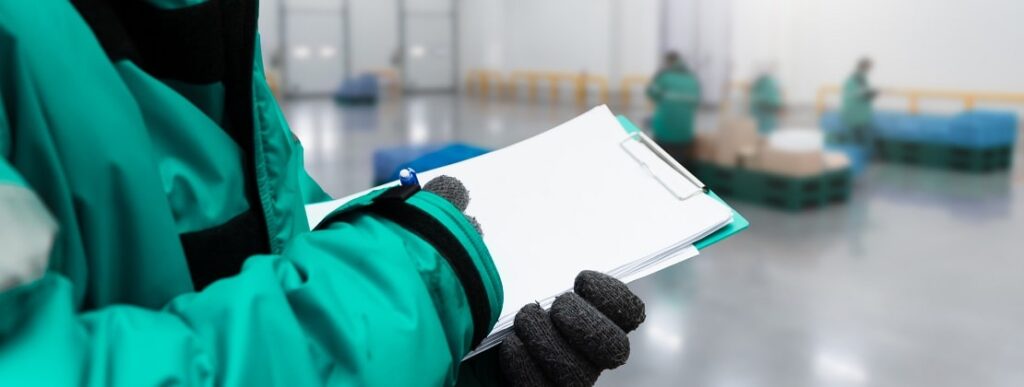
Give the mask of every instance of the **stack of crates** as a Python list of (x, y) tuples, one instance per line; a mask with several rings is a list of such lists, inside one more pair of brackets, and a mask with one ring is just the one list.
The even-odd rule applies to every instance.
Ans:
[[(887, 161), (975, 172), (983, 172), (1010, 168), (1018, 124), (1016, 115), (1008, 112), (984, 111), (970, 111), (953, 116), (922, 115), (887, 112), (876, 113), (873, 128), (873, 152), (879, 159)], [(822, 117), (821, 123), (829, 143), (838, 146), (848, 146), (852, 144), (862, 144), (863, 139), (857, 139), (852, 131), (842, 125), (837, 113), (829, 113)]]
[(876, 120), (877, 141), (876, 149), (881, 160), (974, 172), (984, 172), (1009, 168), (1012, 160), (1013, 145), (1016, 139), (1017, 119), (1014, 114), (988, 111), (972, 111), (950, 117), (932, 116), (890, 116), (880, 115)]
[(829, 204), (844, 202), (849, 199), (852, 188), (853, 173), (851, 168), (825, 172), (820, 175), (803, 177), (785, 176), (741, 168), (725, 167), (706, 162), (696, 162), (691, 164), (691, 172), (716, 194), (785, 210), (794, 211), (821, 207)]

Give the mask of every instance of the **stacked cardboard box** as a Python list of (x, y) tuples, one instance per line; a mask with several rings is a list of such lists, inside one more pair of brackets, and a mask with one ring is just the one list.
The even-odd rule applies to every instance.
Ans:
[(758, 155), (758, 160), (756, 169), (765, 172), (779, 175), (797, 177), (806, 177), (820, 174), (825, 170), (824, 157), (824, 153), (818, 150), (804, 151), (786, 151), (776, 149), (770, 146), (765, 146)]
[(825, 151), (823, 158), (823, 162), (825, 171), (832, 172), (851, 168), (852, 161), (846, 153), (839, 151)]
[(728, 168), (739, 168), (785, 176), (804, 177), (816, 175), (849, 166), (849, 159), (844, 155), (833, 152), (826, 152), (819, 149), (795, 150), (780, 149), (769, 144), (759, 135), (754, 120), (735, 118), (726, 118), (717, 132), (699, 132), (695, 139), (695, 156), (697, 160)]
[(699, 161), (706, 162), (714, 162), (715, 151), (718, 141), (718, 132), (697, 132), (694, 141), (694, 158)]
[[(763, 141), (758, 132), (756, 122), (750, 119), (729, 118), (720, 125), (714, 148), (713, 161), (720, 166), (731, 167), (739, 167), (745, 156), (749, 156), (757, 153)], [(754, 165), (742, 165), (749, 168)]]

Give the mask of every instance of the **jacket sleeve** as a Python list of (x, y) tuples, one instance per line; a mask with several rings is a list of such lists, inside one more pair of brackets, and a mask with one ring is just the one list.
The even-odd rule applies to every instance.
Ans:
[(452, 385), (461, 359), (468, 351), (473, 325), (464, 290), (449, 264), (427, 242), (374, 216), (362, 215), (298, 237), (281, 255), (250, 257), (239, 275), (216, 282), (203, 291), (179, 296), (160, 311), (127, 306), (110, 307), (78, 315), (71, 304), (71, 283), (52, 272), (41, 279), (0, 294), (0, 380), (9, 385), (99, 385), (122, 386), (155, 385)]
[[(159, 311), (131, 306), (111, 306), (80, 314), (72, 301), (72, 283), (52, 271), (33, 281), (0, 289), (0, 379), (3, 385), (103, 385), (108, 386), (187, 385), (261, 386), (266, 385), (453, 385), (462, 359), (470, 349), (474, 329), (483, 322), (489, 332), (495, 322), (474, 320), (467, 290), (447, 259), (432, 245), (418, 235), (365, 211), (332, 222), (324, 229), (299, 235), (278, 255), (255, 256), (248, 259), (240, 274), (216, 282), (200, 292), (180, 295)], [(10, 153), (6, 121), (0, 108), (0, 190), (10, 187), (22, 197), (32, 193), (5, 158)], [(460, 268), (472, 268), (489, 286), (479, 288), (490, 298), (500, 299), (500, 282), (487, 253), (470, 255)], [(3, 262), (10, 263), (12, 250), (40, 253), (23, 239), (0, 245)], [(447, 220), (451, 229), (473, 229), (452, 206)], [(0, 207), (25, 208), (0, 191)], [(501, 302), (492, 302), (490, 313), (496, 316)], [(34, 235), (44, 241), (56, 230), (47, 228), (50, 235)], [(18, 214), (2, 211), (0, 217), (12, 218)], [(24, 215), (14, 219), (24, 226)], [(466, 222), (454, 228), (449, 222)]]
[(255, 46), (254, 74), (253, 81), (258, 100), (257, 107), (262, 113), (268, 115), (267, 119), (275, 121), (275, 125), (285, 131), (290, 139), (289, 145), (292, 149), (292, 153), (295, 160), (302, 199), (305, 204), (318, 203), (334, 199), (323, 190), (319, 184), (305, 169), (303, 165), (304, 155), (304, 149), (297, 136), (291, 130), (283, 114), (281, 109), (272, 92), (266, 79), (265, 70), (263, 66), (261, 46), (259, 34)]
[(5, 111), (0, 105), (0, 292), (41, 277), (46, 269), (50, 250), (57, 232), (56, 222), (37, 196), (28, 188), (26, 183), (18, 173), (6, 160), (9, 131), (6, 127)]
[[(299, 183), (304, 203), (307, 204), (318, 203), (328, 201), (333, 199), (308, 172), (303, 166), (299, 166)], [(299, 143), (298, 139), (293, 137), (294, 145), (299, 152), (304, 152), (301, 143)]]

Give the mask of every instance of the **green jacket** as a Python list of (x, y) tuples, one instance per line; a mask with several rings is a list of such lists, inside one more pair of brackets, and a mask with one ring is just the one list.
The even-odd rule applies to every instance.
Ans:
[[(501, 282), (479, 235), (451, 204), (432, 194), (419, 191), (404, 201), (375, 201), (377, 192), (353, 203), (311, 233), (303, 205), (329, 198), (303, 170), (302, 154), (264, 80), (256, 31), (256, 2), (217, 0), (138, 0), (109, 2), (105, 0), (58, 0), (4, 1), (0, 1), (0, 208), (19, 208), (21, 218), (52, 217), (57, 228), (45, 276), (0, 293), (0, 385), (452, 385), (463, 357), (494, 325), (502, 305)], [(19, 203), (42, 202), (37, 212)], [(426, 233), (415, 224), (435, 226)]]
[(752, 84), (750, 92), (750, 111), (757, 121), (760, 133), (766, 133), (776, 128), (777, 123), (777, 117), (782, 106), (781, 94), (778, 85), (773, 77), (765, 75), (760, 77)]
[(844, 85), (842, 97), (841, 118), (846, 126), (852, 128), (867, 126), (871, 124), (873, 119), (873, 115), (872, 102), (874, 98), (874, 93), (868, 84), (865, 76), (858, 73), (854, 73), (847, 80)]
[(647, 88), (647, 95), (657, 106), (652, 121), (654, 139), (660, 142), (675, 143), (688, 143), (692, 141), (694, 134), (694, 123), (697, 109), (700, 103), (700, 88), (698, 80), (687, 70), (682, 66), (663, 70), (658, 73)]

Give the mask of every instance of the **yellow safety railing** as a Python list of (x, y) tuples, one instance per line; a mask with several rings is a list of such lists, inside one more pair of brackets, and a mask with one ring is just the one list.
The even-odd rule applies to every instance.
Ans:
[(541, 72), (542, 78), (546, 80), (548, 84), (549, 94), (549, 102), (552, 103), (559, 100), (561, 87), (565, 83), (567, 82), (572, 85), (576, 86), (576, 76), (572, 73), (548, 71), (550, 72)]
[(526, 71), (520, 70), (510, 72), (505, 83), (505, 95), (509, 97), (515, 96), (519, 88), (519, 83), (525, 80), (527, 87), (527, 94), (530, 102), (536, 102), (538, 97), (538, 90), (540, 81), (544, 78), (543, 73), (538, 71)]
[(645, 87), (650, 81), (650, 76), (644, 75), (627, 75), (620, 80), (619, 99), (620, 97), (619, 103), (625, 106), (629, 106), (631, 103), (633, 98), (632, 93), (637, 86)]
[(574, 95), (577, 103), (585, 104), (591, 87), (596, 88), (599, 100), (603, 103), (607, 103), (609, 95), (609, 83), (606, 77), (602, 76), (579, 73), (552, 71), (520, 70), (509, 72), (507, 76), (503, 76), (500, 72), (492, 70), (470, 70), (466, 77), (466, 89), (471, 94), (478, 94), (484, 97), (490, 96), (490, 90), (495, 87), (500, 93), (509, 98), (515, 97), (524, 83), (529, 102), (537, 102), (542, 82), (547, 84), (549, 96), (549, 102), (554, 103), (560, 100), (562, 87), (569, 84), (575, 91)]
[(466, 88), (469, 94), (477, 94), (485, 97), (490, 95), (492, 88), (500, 92), (503, 81), (503, 77), (500, 72), (492, 70), (472, 70), (468, 72), (466, 80)]
[(283, 102), (283, 95), (279, 83), (277, 79), (277, 72), (272, 70), (265, 72), (265, 78), (269, 88), (274, 96), (279, 102)]
[(588, 94), (588, 90), (590, 86), (594, 86), (598, 92), (598, 98), (601, 103), (606, 104), (609, 102), (609, 83), (607, 78), (603, 76), (581, 73), (574, 76), (576, 94), (575, 96), (577, 104), (582, 106), (587, 104)]
[[(880, 89), (880, 95), (906, 97), (908, 105), (908, 110), (914, 114), (920, 112), (920, 101), (925, 99), (958, 100), (962, 102), (965, 110), (971, 110), (980, 102), (986, 102), (1020, 104), (1024, 104), (1024, 93), (991, 92), (977, 91), (963, 91), (928, 89), (892, 88)], [(837, 95), (841, 94), (840, 86), (829, 85), (820, 88), (817, 95), (817, 108), (819, 113), (823, 113), (827, 107), (828, 97), (833, 94)]]
[(839, 95), (841, 92), (841, 88), (837, 86), (831, 85), (820, 87), (817, 93), (816, 100), (816, 107), (819, 114), (823, 114), (827, 108), (827, 102), (829, 95), (834, 94)]
[(401, 79), (398, 71), (392, 68), (378, 68), (368, 70), (367, 72), (377, 75), (381, 79), (385, 81), (388, 85), (388, 92), (393, 95), (401, 94), (402, 88)]

